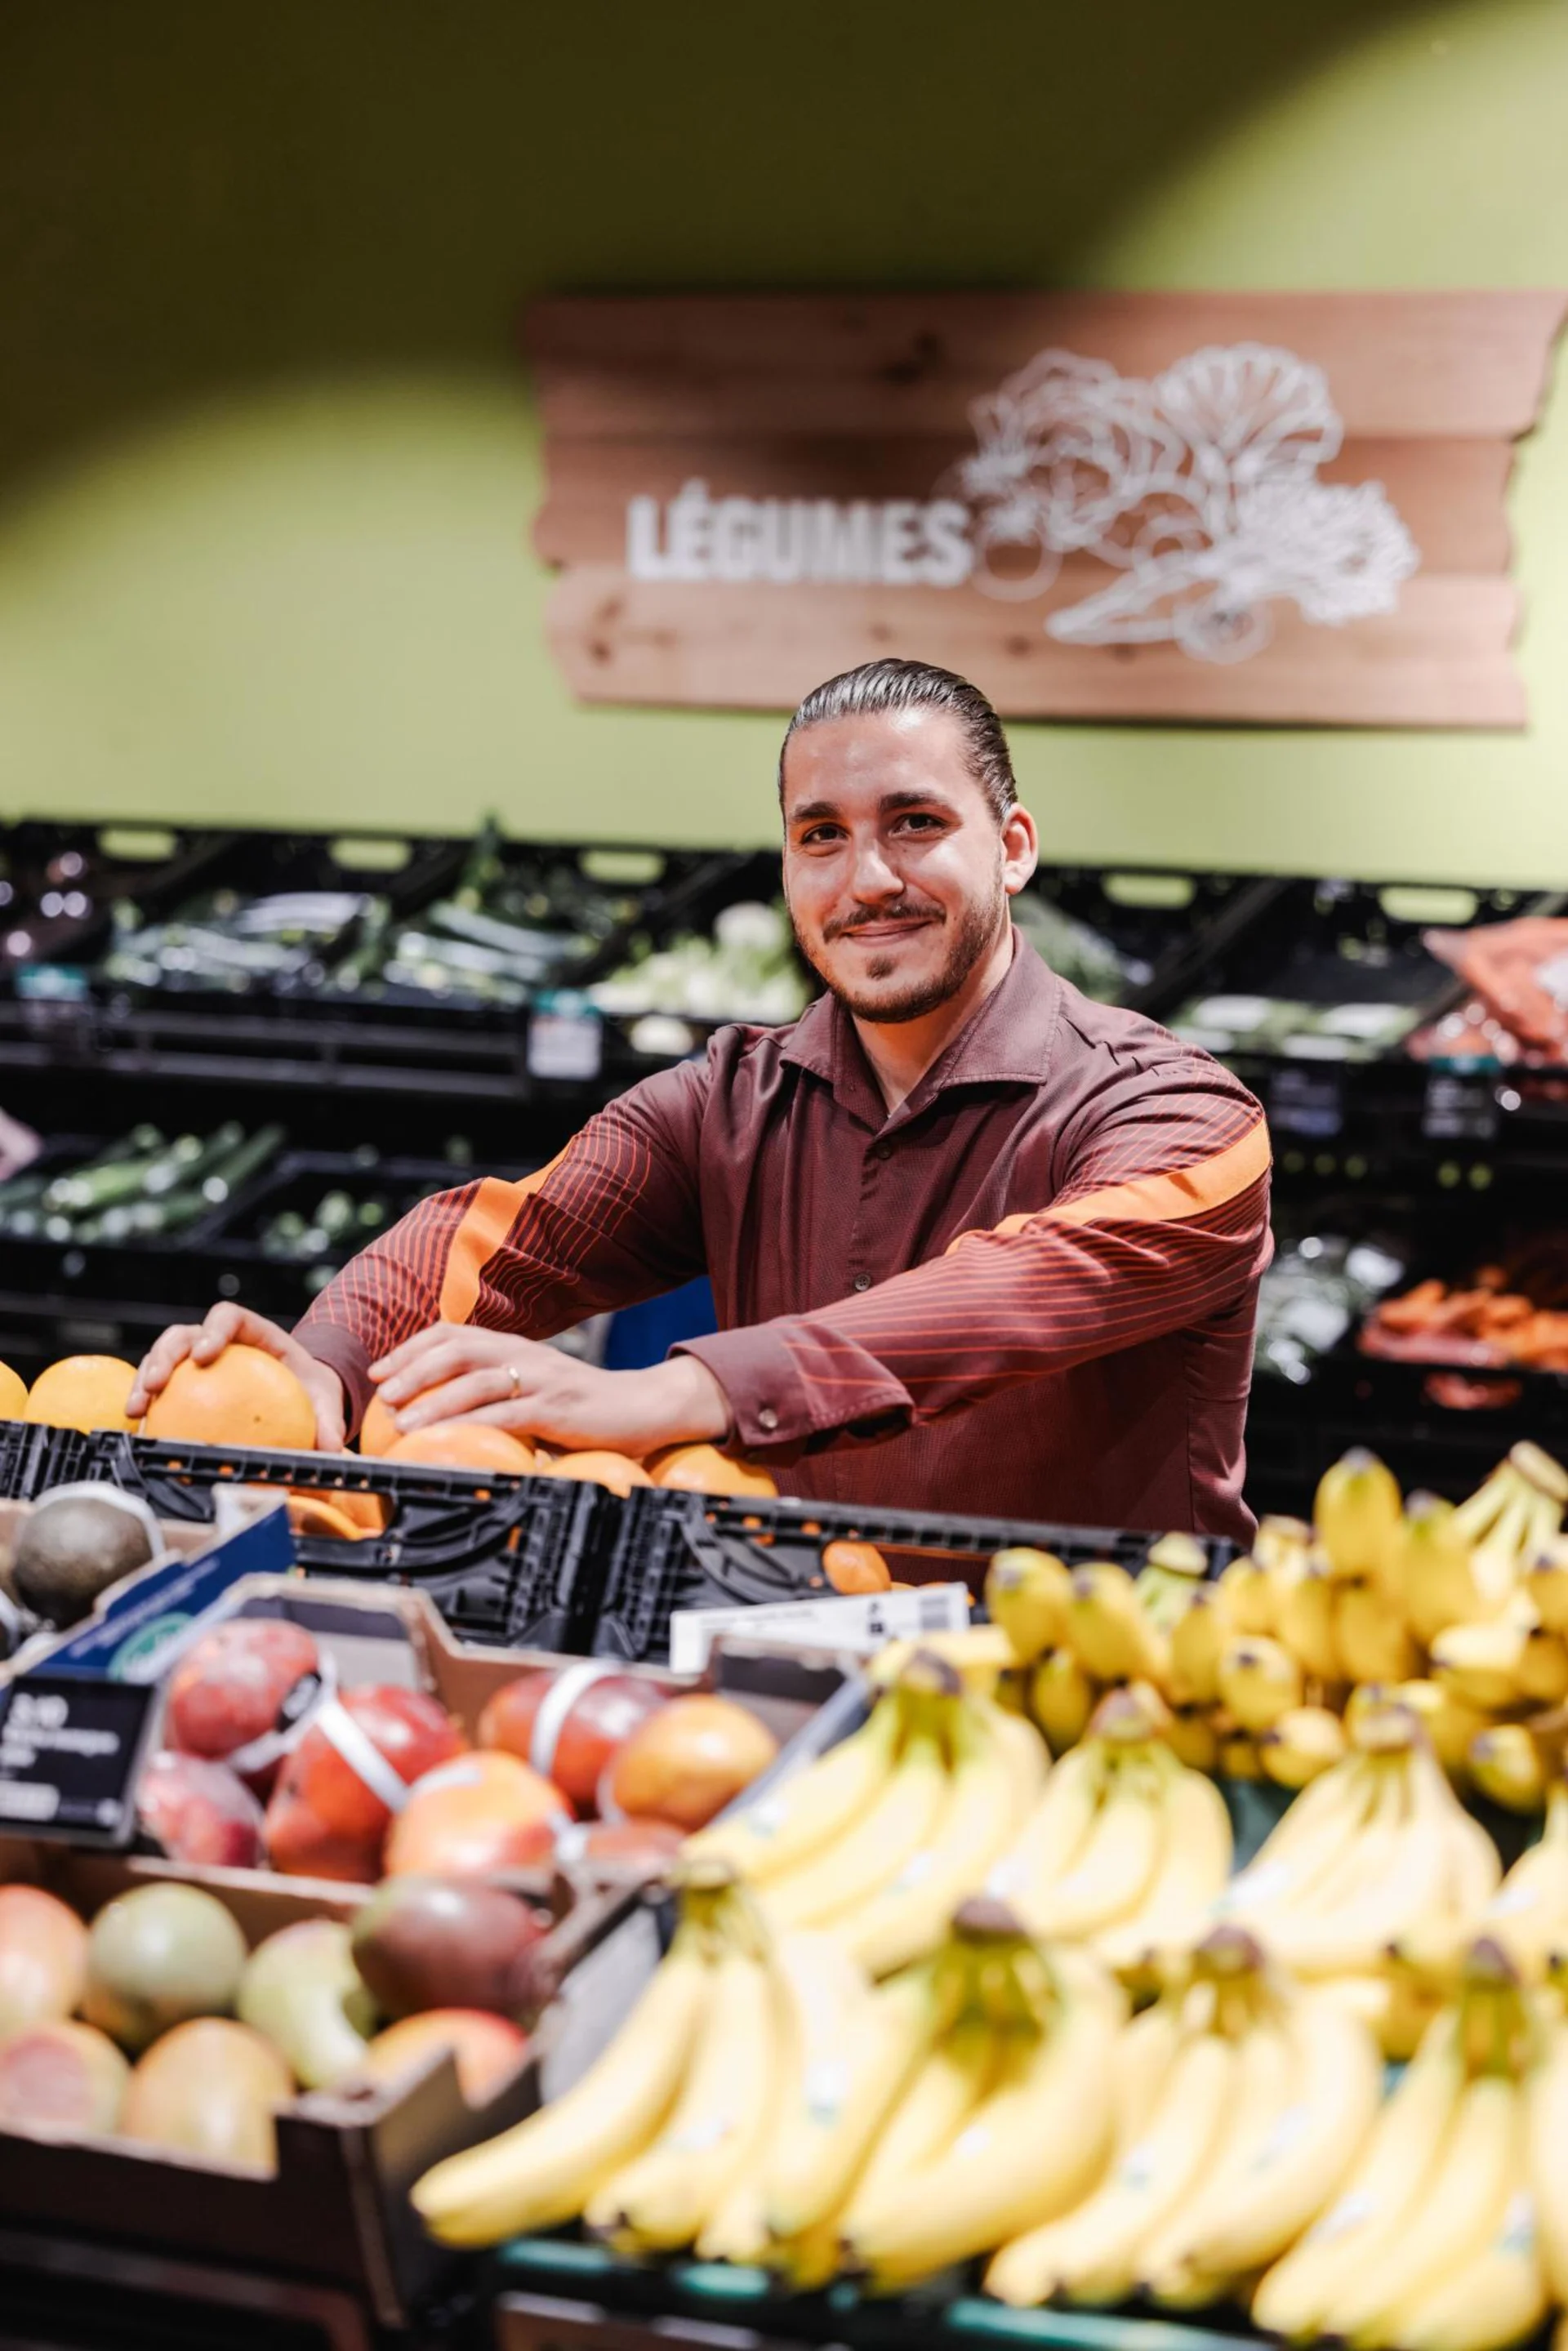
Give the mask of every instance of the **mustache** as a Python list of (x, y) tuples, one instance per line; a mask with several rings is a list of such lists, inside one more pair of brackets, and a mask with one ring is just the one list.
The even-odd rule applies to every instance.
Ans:
[(825, 945), (855, 930), (872, 926), (883, 927), (895, 923), (945, 919), (939, 907), (934, 904), (921, 903), (903, 904), (882, 912), (865, 911), (846, 916), (824, 925), (822, 936)]

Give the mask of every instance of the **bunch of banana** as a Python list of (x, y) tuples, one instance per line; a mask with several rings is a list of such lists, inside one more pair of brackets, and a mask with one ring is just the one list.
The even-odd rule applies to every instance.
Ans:
[(1251, 1936), (1225, 1927), (1200, 1944), (1186, 1972), (1123, 2032), (1114, 2062), (1118, 2138), (1113, 2161), (1090, 2195), (1069, 2212), (1006, 2243), (986, 2273), (987, 2291), (1011, 2304), (1034, 2304), (1055, 2296), (1090, 2305), (1120, 2303), (1141, 2287), (1167, 2307), (1192, 2308), (1236, 2296), (1298, 2240), (1336, 2196), (1375, 2124), (1380, 2098), (1382, 2058), (1368, 2029), (1327, 1995), (1296, 1986), (1268, 1963)]
[(1050, 1758), (1031, 1724), (969, 1687), (950, 1659), (921, 1648), (905, 1660), (859, 1732), (749, 1808), (688, 1841), (687, 1858), (722, 1861), (755, 1887), (774, 1929), (819, 1928), (834, 1935), (873, 1977), (892, 1973), (941, 1944), (957, 1905), (980, 1886), (991, 1864), (1011, 1841), (1044, 1787)]
[(1170, 1696), (1175, 1686), (1172, 1639), (1197, 1594), (1206, 1592), (1207, 1553), (1193, 1538), (1177, 1533), (1156, 1541), (1136, 1577), (1113, 1561), (1090, 1562), (1071, 1570), (1051, 1553), (1016, 1546), (996, 1553), (988, 1574), (984, 1595), (992, 1623), (1007, 1635), (1023, 1688), (1023, 1704), (1059, 1756), (1083, 1738), (1100, 1698), (1110, 1689), (1137, 1680)]
[(1261, 2328), (1296, 2342), (1327, 2335), (1364, 2351), (1499, 2351), (1532, 2335), (1568, 2286), (1568, 2188), (1561, 2156), (1568, 2124), (1568, 2025), (1549, 2025), (1496, 1946), (1482, 1942), (1471, 1956), (1458, 1999), (1435, 2019), (1350, 2170), (1338, 2199), (1302, 2240), (1262, 2276), (1252, 2299), (1252, 2315)]
[(1166, 1740), (1168, 1713), (1153, 1689), (1136, 1684), (1103, 1698), (1085, 1739), (1054, 1765), (1027, 1821), (984, 1883), (987, 1895), (1008, 1905), (1032, 1933), (1053, 1939), (1089, 1943), (1103, 1962), (1137, 1988), (1154, 1980), (1164, 1955), (1185, 1952), (1205, 1930), (1212, 1904), (1227, 1882), (1232, 1857), (1232, 1832), (1225, 1802), (1210, 1779), (1181, 1763)]
[(1217, 1906), (1222, 1916), (1256, 1932), (1281, 1963), (1308, 1980), (1332, 1980), (1394, 2043), (1411, 2029), (1397, 1997), (1412, 1989), (1389, 1963), (1390, 1949), (1447, 1949), (1469, 1928), (1499, 1886), (1502, 1868), (1492, 1841), (1459, 1803), (1431, 1752), (1416, 1715), (1402, 1705), (1363, 1706), (1352, 1720), (1352, 1751), (1299, 1794), (1249, 1866), (1230, 1881)]
[(723, 1864), (704, 1862), (687, 1868), (674, 1939), (632, 2012), (592, 2067), (563, 2096), (498, 2137), (437, 2164), (416, 2183), (412, 2199), (429, 2232), (455, 2247), (486, 2246), (514, 2233), (549, 2228), (589, 2212), (620, 2239), (670, 2246), (692, 2241), (739, 2177), (778, 2096), (782, 2001), (770, 1942), (755, 1904)]
[(1454, 1998), (1461, 1982), (1465, 1959), (1477, 1941), (1487, 1940), (1503, 1953), (1522, 1984), (1540, 1987), (1560, 1956), (1568, 1957), (1568, 1783), (1560, 1775), (1547, 1797), (1544, 1827), (1541, 1838), (1522, 1853), (1490, 1895), (1468, 1918), (1455, 1919), (1447, 1929), (1437, 1928), (1401, 1938), (1395, 1952), (1442, 2001)]

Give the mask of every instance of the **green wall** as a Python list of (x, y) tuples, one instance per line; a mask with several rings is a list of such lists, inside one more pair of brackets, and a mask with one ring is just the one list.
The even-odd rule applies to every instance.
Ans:
[[(683, 840), (769, 839), (773, 718), (573, 708), (547, 663), (540, 627), (547, 580), (525, 543), (539, 485), (538, 437), (513, 340), (517, 308), (534, 291), (651, 287), (1031, 285), (1369, 287), (1568, 284), (1568, 10), (1560, 0), (1477, 0), (1448, 6), (1332, 0), (1288, 13), (1241, 0), (1065, 5), (1065, 0), (798, 0), (783, 10), (469, 0), (277, 0), (265, 9), (173, 0), (8, 0), (0, 14), (0, 810), (449, 828), (497, 805), (515, 830)], [(1463, 877), (1568, 878), (1568, 399), (1560, 399), (1519, 469), (1513, 497), (1533, 725), (1520, 737), (1020, 726), (1018, 765), (1051, 855), (1186, 859)]]

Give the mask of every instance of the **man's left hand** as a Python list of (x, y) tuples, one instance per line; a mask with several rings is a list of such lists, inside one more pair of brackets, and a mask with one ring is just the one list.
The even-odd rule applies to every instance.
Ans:
[(463, 1416), (569, 1448), (610, 1447), (639, 1458), (667, 1444), (723, 1438), (731, 1425), (729, 1405), (716, 1380), (696, 1358), (681, 1354), (645, 1370), (606, 1372), (544, 1344), (462, 1324), (437, 1323), (399, 1346), (371, 1367), (382, 1397), (404, 1434), (440, 1421)]

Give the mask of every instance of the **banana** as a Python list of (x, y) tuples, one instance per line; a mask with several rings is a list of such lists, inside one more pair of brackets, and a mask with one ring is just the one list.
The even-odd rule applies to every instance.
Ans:
[(1342, 1761), (1348, 1750), (1342, 1719), (1323, 1707), (1303, 1706), (1288, 1710), (1260, 1738), (1259, 1748), (1263, 1772), (1278, 1785), (1298, 1791)]
[(1535, 1705), (1554, 1706), (1568, 1697), (1568, 1641), (1538, 1623), (1528, 1629), (1518, 1671), (1519, 1685), (1524, 1696)]
[(1229, 1562), (1217, 1581), (1216, 1590), (1232, 1631), (1251, 1635), (1274, 1635), (1277, 1626), (1277, 1603), (1275, 1581), (1268, 1569), (1253, 1559), (1242, 1556)]
[(1514, 1571), (1506, 1555), (1489, 1551), (1479, 1553), (1461, 1531), (1460, 1515), (1452, 1505), (1428, 1493), (1412, 1495), (1406, 1506), (1403, 1540), (1402, 1566), (1405, 1604), (1412, 1632), (1425, 1647), (1450, 1625), (1489, 1620), (1500, 1612), (1514, 1588)]
[(937, 2159), (951, 2146), (995, 2080), (999, 2054), (999, 2037), (994, 2022), (981, 2012), (965, 2013), (940, 2042), (932, 2046), (873, 2144), (842, 2210), (841, 2232), (852, 2237), (860, 2214), (874, 2208), (896, 2181)]
[(1363, 2351), (1402, 2341), (1394, 2330), (1410, 2297), (1423, 2294), (1488, 2243), (1522, 2165), (1524, 2112), (1519, 2085), (1506, 2074), (1486, 2073), (1469, 2082), (1460, 2092), (1438, 2160), (1418, 2208), (1409, 2213), (1402, 2229), (1380, 2247), (1377, 2259), (1336, 2294), (1328, 2314), (1329, 2327)]
[[(870, 1975), (883, 1977), (935, 1949), (945, 1937), (956, 1907), (981, 1886), (991, 1864), (1009, 1840), (1019, 1820), (1019, 1785), (1008, 1735), (1000, 1730), (998, 1711), (969, 1701), (956, 1714), (953, 1727), (956, 1749), (947, 1798), (927, 1842), (915, 1850), (891, 1881), (837, 1921), (835, 1930)], [(1039, 1735), (1021, 1723), (1017, 1727), (1040, 1748)]]
[(1114, 2147), (1118, 2155), (1135, 2143), (1142, 2135), (1161, 2095), (1183, 2035), (1185, 1989), (1181, 1993), (1168, 1993), (1131, 2020), (1118, 2038), (1113, 2056), (1112, 2086), (1115, 2120)]
[(1341, 1874), (1324, 1876), (1313, 1888), (1311, 1913), (1291, 1909), (1275, 1915), (1269, 1928), (1271, 1947), (1284, 1965), (1300, 1974), (1314, 1977), (1354, 1971), (1374, 1964), (1390, 1943), (1444, 1898), (1448, 1876), (1448, 1813), (1455, 1802), (1433, 1759), (1423, 1749), (1404, 1759), (1385, 1759), (1379, 1766), (1389, 1775), (1381, 1801), (1353, 1846)]
[(1024, 1925), (1037, 1935), (1073, 1940), (1113, 1927), (1131, 1915), (1148, 1896), (1160, 1861), (1163, 1816), (1160, 1799), (1163, 1770), (1178, 1770), (1166, 1750), (1159, 1755), (1127, 1756), (1118, 1762), (1087, 1837), (1071, 1867), (1047, 1883), (1032, 1877), (1009, 1897)]
[(1362, 1832), (1379, 1789), (1368, 1759), (1354, 1752), (1302, 1790), (1249, 1864), (1232, 1879), (1216, 1904), (1216, 1915), (1253, 1925), (1268, 1938), (1274, 1917), (1291, 1905), (1308, 1899), (1327, 1871), (1339, 1865)]
[(1047, 1887), (1073, 1865), (1086, 1844), (1104, 1788), (1107, 1765), (1103, 1746), (1097, 1741), (1074, 1748), (1052, 1767), (1042, 1792), (1007, 1852), (992, 1866), (984, 1883), (985, 1894), (1008, 1904), (1030, 1902), (1032, 1889)]
[(1143, 2290), (1164, 2307), (1193, 2308), (1221, 2298), (1229, 2282), (1223, 2274), (1202, 2268), (1196, 2251), (1226, 2214), (1233, 2183), (1245, 2177), (1256, 2148), (1264, 2144), (1291, 2101), (1295, 2061), (1281, 2014), (1274, 2002), (1265, 2001), (1241, 2032), (1237, 2051), (1235, 2090), (1219, 2140), (1206, 2168), (1162, 2223), (1143, 2240), (1138, 2253)]
[(1118, 1564), (1101, 1561), (1073, 1570), (1068, 1608), (1068, 1639), (1087, 1674), (1104, 1684), (1145, 1679), (1163, 1688), (1169, 1683), (1169, 1645), (1141, 1604), (1133, 1578)]
[(1232, 1629), (1230, 1613), (1218, 1583), (1194, 1586), (1170, 1628), (1170, 1685), (1174, 1701), (1180, 1708), (1209, 1706), (1218, 1702), (1218, 1664)]
[(1030, 1816), (1042, 1792), (1051, 1769), (1051, 1756), (1041, 1732), (1021, 1709), (1014, 1710), (998, 1701), (988, 1710), (991, 1729), (1007, 1755), (1010, 1781), (1009, 1809), (1011, 1833), (1017, 1834)]
[(512, 2234), (551, 2228), (580, 2214), (605, 2180), (642, 2151), (661, 2130), (686, 2071), (710, 1998), (713, 1977), (700, 1937), (683, 1928), (630, 2017), (591, 2070), (564, 2095), (499, 2137), (439, 2162), (415, 2183), (411, 2199), (428, 2231), (444, 2243), (459, 2247), (489, 2246)]
[(1543, 1627), (1557, 1635), (1568, 1634), (1568, 1544), (1559, 1538), (1541, 1549), (1524, 1569), (1524, 1586)]
[(1364, 1448), (1354, 1448), (1328, 1468), (1318, 1484), (1313, 1507), (1313, 1525), (1334, 1579), (1372, 1579), (1385, 1583), (1390, 1579), (1393, 1555), (1401, 1532), (1401, 1502), (1398, 1484), (1385, 1464)]
[[(1419, 1678), (1400, 1683), (1389, 1694), (1395, 1701), (1416, 1715), (1441, 1765), (1452, 1779), (1467, 1774), (1469, 1745), (1479, 1731), (1488, 1727), (1491, 1717), (1457, 1698), (1436, 1681)], [(1347, 1708), (1347, 1726), (1351, 1719), (1351, 1709)]]
[(948, 2147), (937, 2158), (894, 2180), (874, 2203), (869, 2199), (844, 2241), (847, 2261), (882, 2287), (895, 2285), (967, 2258), (1062, 2212), (1083, 2196), (1103, 2169), (1110, 2150), (1114, 2115), (1103, 2090), (1119, 2024), (1109, 1997), (1089, 1997), (1069, 1988), (1061, 1974), (1054, 1976), (1048, 2011), (1031, 2025), (1016, 2024), (1005, 2035), (997, 2082)]
[(1333, 1595), (1333, 1641), (1344, 1672), (1355, 1682), (1400, 1682), (1414, 1676), (1419, 1667), (1416, 1651), (1402, 1616), (1390, 1604), (1385, 1587), (1371, 1578), (1340, 1580)]
[(1252, 1547), (1252, 1558), (1273, 1576), (1301, 1563), (1311, 1552), (1313, 1539), (1312, 1527), (1301, 1520), (1268, 1513), (1260, 1520)]
[(786, 2095), (763, 2171), (762, 2203), (768, 2233), (778, 2240), (792, 2240), (810, 2231), (837, 2210), (884, 2121), (953, 2019), (959, 1985), (951, 1967), (926, 1962), (883, 1986), (849, 2010), (841, 2032), (825, 2037), (805, 2018), (795, 2041), (804, 2058)]
[(1485, 1712), (1500, 1711), (1517, 1703), (1522, 1695), (1519, 1676), (1528, 1628), (1516, 1613), (1484, 1622), (1451, 1626), (1437, 1635), (1430, 1649), (1432, 1677), (1458, 1701)]
[(1550, 2032), (1543, 2057), (1531, 2072), (1527, 2085), (1527, 2159), (1530, 2182), (1537, 2205), (1542, 2260), (1553, 2295), (1561, 2303), (1568, 2302), (1568, 2175), (1563, 2153), (1568, 2136), (1568, 2028), (1559, 2022)]
[(1067, 1638), (1071, 1575), (1063, 1562), (1051, 1553), (1026, 1546), (1011, 1546), (998, 1552), (992, 1558), (985, 1581), (984, 1598), (990, 1619), (1008, 1635), (1017, 1663), (1026, 1665), (1063, 1646)]
[(1227, 1730), (1218, 1737), (1217, 1770), (1223, 1779), (1239, 1782), (1260, 1782), (1264, 1777), (1257, 1740), (1233, 1730)]
[(775, 1928), (823, 1925), (857, 1907), (873, 1893), (890, 1881), (930, 1838), (947, 1792), (947, 1773), (938, 1722), (926, 1707), (917, 1707), (895, 1767), (880, 1783), (873, 1799), (846, 1831), (788, 1871), (767, 1878), (760, 1896)]
[(892, 1772), (904, 1724), (904, 1706), (896, 1696), (880, 1698), (864, 1726), (821, 1758), (758, 1799), (737, 1816), (695, 1834), (682, 1849), (685, 1857), (725, 1861), (747, 1881), (760, 1886), (819, 1853), (848, 1830), (873, 1802)]
[(1308, 1679), (1333, 1684), (1349, 1677), (1334, 1637), (1334, 1584), (1323, 1567), (1307, 1554), (1289, 1561), (1275, 1572), (1275, 1615), (1278, 1638), (1291, 1654)]
[(1030, 1687), (1030, 1711), (1046, 1740), (1053, 1756), (1061, 1758), (1083, 1738), (1097, 1699), (1097, 1688), (1072, 1649), (1063, 1646), (1046, 1657), (1035, 1669)]
[(1327, 2332), (1338, 2296), (1356, 2275), (1372, 2270), (1385, 2244), (1396, 2241), (1409, 2218), (1419, 2212), (1450, 2126), (1464, 2076), (1456, 2014), (1451, 2009), (1438, 2018), (1377, 2117), (1339, 2196), (1302, 2239), (1264, 2274), (1252, 2299), (1252, 2315), (1261, 2330), (1298, 2342)]
[[(1500, 1945), (1524, 1982), (1539, 1984), (1554, 1952), (1568, 1949), (1568, 1786), (1559, 1780), (1548, 1795), (1544, 1827), (1541, 1839), (1519, 1857), (1486, 1907), (1478, 1930)], [(1568, 2284), (1568, 2260), (1564, 2260), (1563, 2278)]]
[(1500, 2351), (1534, 2335), (1547, 2316), (1551, 2301), (1540, 2253), (1536, 2202), (1527, 2187), (1520, 2183), (1506, 2198), (1485, 2243), (1457, 2267), (1448, 2269), (1421, 2294), (1414, 2295), (1387, 2321), (1387, 2337), (1410, 2351)]
[(1233, 1717), (1243, 1732), (1257, 1735), (1269, 1730), (1282, 1715), (1301, 1705), (1303, 1697), (1301, 1667), (1293, 1655), (1281, 1642), (1266, 1635), (1238, 1635), (1228, 1642), (1220, 1658), (1218, 1676), (1219, 1702)]
[(1479, 1733), (1471, 1743), (1469, 1759), (1470, 1775), (1479, 1792), (1508, 1810), (1534, 1814), (1544, 1807), (1547, 1794), (1546, 1769), (1540, 1749), (1527, 1728), (1520, 1723), (1500, 1723)]
[(1166, 1741), (1176, 1758), (1186, 1769), (1212, 1778), (1218, 1772), (1219, 1740), (1209, 1715), (1199, 1707), (1176, 1708), (1166, 1734)]
[(1228, 1880), (1233, 1852), (1233, 1832), (1225, 1801), (1211, 1781), (1197, 1772), (1180, 1768), (1165, 1772), (1161, 1792), (1160, 1854), (1145, 1896), (1134, 1911), (1092, 1938), (1096, 1956), (1118, 1975), (1145, 1982), (1165, 1956), (1189, 1948), (1207, 1929), (1211, 1907)]
[(1216, 2030), (1189, 2032), (1176, 2053), (1143, 2135), (1117, 2157), (1107, 2179), (1089, 2199), (1053, 2225), (1048, 2220), (1004, 2243), (985, 2274), (986, 2291), (1005, 2302), (1030, 2306), (1060, 2293), (1074, 2302), (1098, 2305), (1125, 2300), (1140, 2274), (1140, 2251), (1207, 2171), (1223, 2139), (1238, 2080), (1236, 2046)]
[(777, 2089), (782, 2021), (777, 1972), (765, 1958), (739, 1949), (723, 1951), (714, 1967), (706, 2011), (680, 2093), (661, 2133), (653, 2143), (601, 2183), (583, 2209), (588, 2228), (634, 2250), (670, 2250), (691, 2244), (746, 2168), (768, 2124)]

